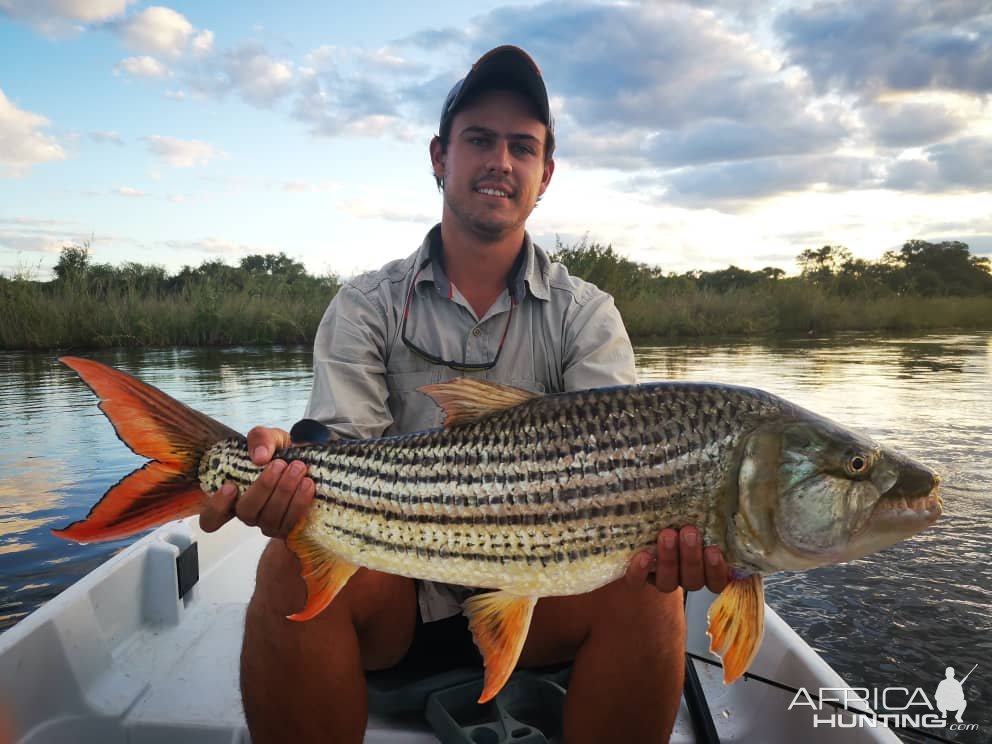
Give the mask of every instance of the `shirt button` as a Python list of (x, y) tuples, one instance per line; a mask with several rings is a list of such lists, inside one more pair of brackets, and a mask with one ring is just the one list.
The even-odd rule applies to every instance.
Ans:
[(482, 335), (482, 331), (479, 327), (475, 327), (472, 332), (472, 336), (478, 337)]

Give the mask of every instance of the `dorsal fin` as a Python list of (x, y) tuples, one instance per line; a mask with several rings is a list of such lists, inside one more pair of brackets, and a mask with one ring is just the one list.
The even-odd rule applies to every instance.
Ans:
[(449, 427), (474, 421), (497, 412), (514, 407), (540, 396), (533, 392), (484, 380), (463, 377), (447, 382), (423, 386), (417, 389), (432, 398), (445, 412), (445, 426)]

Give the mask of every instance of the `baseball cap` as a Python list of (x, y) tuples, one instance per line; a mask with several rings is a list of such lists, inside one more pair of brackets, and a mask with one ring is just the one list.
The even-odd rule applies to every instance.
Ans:
[(439, 133), (444, 133), (461, 104), (474, 92), (490, 88), (504, 88), (518, 91), (532, 101), (540, 121), (547, 126), (551, 125), (550, 107), (546, 87), (539, 68), (532, 58), (521, 48), (511, 45), (505, 45), (494, 48), (485, 54), (473, 65), (468, 74), (453, 86), (446, 98), (441, 112)]

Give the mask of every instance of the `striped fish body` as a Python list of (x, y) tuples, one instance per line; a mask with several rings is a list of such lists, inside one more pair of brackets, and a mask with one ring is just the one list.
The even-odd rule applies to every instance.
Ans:
[[(544, 396), (461, 425), (425, 432), (360, 441), (338, 440), (322, 446), (291, 448), (276, 456), (306, 462), (316, 485), (316, 498), (305, 529), (328, 552), (356, 564), (399, 575), (542, 596), (581, 594), (621, 577), (633, 553), (653, 545), (661, 528), (696, 524), (706, 543), (727, 549), (726, 481), (732, 476), (742, 437), (761, 421), (780, 416), (788, 404), (760, 391), (712, 385), (663, 383)], [(219, 442), (201, 460), (200, 479), (204, 491), (215, 491), (225, 479), (247, 487), (258, 474), (241, 439)]]
[[(304, 621), (322, 612), (360, 566), (400, 575), (496, 590), (468, 598), (463, 606), (487, 669), (481, 703), (496, 695), (514, 669), (538, 598), (585, 593), (620, 577), (634, 553), (653, 546), (661, 529), (691, 524), (738, 569), (709, 610), (710, 650), (722, 657), (726, 683), (742, 675), (757, 652), (763, 630), (762, 572), (805, 568), (862, 557), (918, 532), (940, 516), (939, 478), (933, 471), (856, 433), (769, 394), (748, 388), (696, 383), (659, 383), (541, 396), (492, 383), (465, 378), (423, 388), (446, 412), (444, 428), (406, 435), (295, 446), (277, 453), (278, 458), (305, 461), (317, 486), (314, 504), (286, 541), (300, 560), (307, 604), (289, 619)], [(244, 491), (262, 471), (250, 462), (244, 437), (129, 375), (91, 360), (62, 358), (93, 389), (123, 442), (150, 461), (111, 488), (85, 518), (54, 534), (81, 542), (116, 539), (199, 511), (206, 495), (230, 479)]]

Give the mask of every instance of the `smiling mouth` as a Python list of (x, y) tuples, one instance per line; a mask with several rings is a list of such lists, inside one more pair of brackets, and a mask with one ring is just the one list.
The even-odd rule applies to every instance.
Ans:
[(489, 196), (506, 199), (510, 198), (510, 193), (502, 189), (489, 187), (476, 187), (475, 190), (478, 193)]

